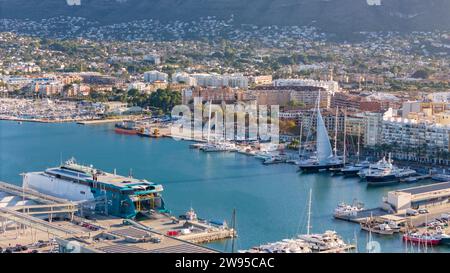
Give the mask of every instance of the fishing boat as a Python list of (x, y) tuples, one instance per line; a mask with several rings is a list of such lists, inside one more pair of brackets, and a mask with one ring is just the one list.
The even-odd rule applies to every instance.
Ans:
[(134, 121), (123, 121), (119, 123), (116, 123), (115, 126), (115, 132), (119, 134), (125, 134), (136, 135), (138, 132), (137, 127), (136, 129)]
[(441, 241), (441, 237), (439, 235), (426, 232), (425, 233), (411, 232), (403, 235), (403, 241), (407, 242), (411, 242), (416, 244), (433, 245), (439, 245)]
[(393, 235), (395, 231), (396, 230), (392, 229), (390, 225), (386, 223), (376, 223), (378, 222), (371, 220), (367, 220), (369, 221), (362, 222), (360, 223), (361, 229), (367, 231), (378, 234), (385, 235)]

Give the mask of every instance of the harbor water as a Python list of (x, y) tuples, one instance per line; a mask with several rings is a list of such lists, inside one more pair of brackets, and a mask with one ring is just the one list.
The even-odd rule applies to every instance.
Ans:
[[(85, 126), (72, 123), (52, 124), (0, 121), (0, 180), (21, 185), (21, 172), (38, 171), (58, 165), (62, 161), (74, 156), (79, 163), (91, 164), (98, 168), (112, 172), (115, 168), (119, 174), (131, 174), (135, 177), (161, 183), (165, 189), (163, 194), (167, 207), (176, 215), (183, 214), (192, 206), (201, 218), (217, 220), (225, 219), (230, 224), (233, 209), (236, 209), (236, 225), (239, 235), (235, 242), (237, 249), (245, 249), (265, 243), (293, 237), (297, 234), (306, 232), (307, 212), (309, 189), (313, 189), (311, 220), (312, 232), (323, 232), (328, 229), (335, 230), (348, 242), (357, 242), (359, 252), (366, 252), (368, 233), (361, 231), (359, 225), (333, 219), (332, 214), (337, 204), (344, 201), (350, 203), (355, 199), (364, 202), (367, 208), (378, 207), (388, 191), (411, 185), (403, 185), (384, 187), (371, 187), (355, 178), (334, 177), (326, 173), (304, 175), (299, 173), (294, 165), (280, 164), (266, 166), (253, 157), (234, 153), (204, 153), (195, 149), (189, 149), (190, 142), (173, 140), (168, 138), (154, 139), (135, 136), (119, 135), (114, 133), (113, 125), (95, 125)], [(383, 252), (403, 252), (407, 250), (398, 235), (383, 237), (372, 235), (374, 249)], [(214, 243), (207, 245), (220, 251), (231, 251), (231, 240)], [(429, 248), (427, 252), (450, 252), (450, 248), (443, 247)], [(409, 248), (408, 252), (420, 250)]]

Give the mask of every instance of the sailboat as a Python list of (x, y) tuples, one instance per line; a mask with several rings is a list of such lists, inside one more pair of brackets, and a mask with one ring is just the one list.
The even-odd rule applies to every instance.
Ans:
[(312, 195), (312, 189), (310, 189), (309, 194), (308, 214), (307, 223), (307, 234), (302, 234), (297, 236), (297, 238), (307, 243), (313, 252), (332, 253), (346, 252), (356, 247), (350, 244), (345, 243), (341, 236), (338, 235), (336, 231), (328, 230), (323, 233), (311, 233), (311, 217)]
[(319, 92), (317, 107), (316, 112), (317, 110), (316, 145), (316, 150), (315, 155), (310, 156), (308, 159), (304, 160), (299, 163), (299, 167), (302, 172), (316, 172), (324, 170), (328, 170), (331, 168), (342, 168), (344, 165), (344, 161), (333, 152), (331, 145), (329, 136), (319, 107), (320, 105), (320, 94)]
[[(222, 140), (217, 141), (217, 133), (215, 130), (214, 142), (210, 142), (211, 134), (211, 114), (212, 116), (211, 110), (212, 102), (210, 99), (209, 106), (208, 124), (207, 139), (207, 143), (201, 147), (199, 148), (205, 152), (234, 152), (238, 150), (236, 145), (234, 143), (228, 142), (224, 139), (224, 135)], [(215, 115), (215, 123), (216, 129), (218, 124), (217, 119), (217, 115)]]
[(341, 171), (344, 175), (348, 177), (353, 176), (357, 176), (358, 172), (359, 172), (370, 167), (370, 162), (366, 160), (361, 162), (360, 161), (360, 152), (361, 130), (361, 126), (359, 126), (358, 129), (358, 134), (357, 153), (357, 161), (355, 164), (351, 164), (343, 167)]

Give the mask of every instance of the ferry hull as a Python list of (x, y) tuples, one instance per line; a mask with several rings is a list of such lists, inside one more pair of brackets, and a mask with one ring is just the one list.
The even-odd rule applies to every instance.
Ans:
[(90, 201), (95, 200), (95, 198), (91, 191), (91, 187), (90, 186), (77, 183), (68, 182), (65, 180), (52, 177), (39, 173), (28, 173), (24, 175), (23, 181), (24, 187), (30, 188), (39, 192), (60, 198), (65, 199), (72, 201)]

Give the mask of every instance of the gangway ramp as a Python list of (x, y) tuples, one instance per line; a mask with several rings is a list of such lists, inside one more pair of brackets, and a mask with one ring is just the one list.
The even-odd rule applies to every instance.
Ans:
[(66, 203), (68, 202), (68, 200), (62, 199), (52, 196), (41, 193), (28, 188), (25, 188), (21, 187), (8, 183), (0, 181), (0, 192), (4, 192), (17, 196), (22, 196), (24, 199), (29, 200), (35, 201), (36, 203), (43, 204)]
[(72, 230), (66, 227), (62, 227), (54, 223), (48, 222), (43, 220), (9, 208), (0, 208), (0, 218), (6, 219), (8, 221), (14, 222), (29, 227), (51, 234), (58, 237), (62, 237), (73, 236), (80, 233), (79, 231)]

